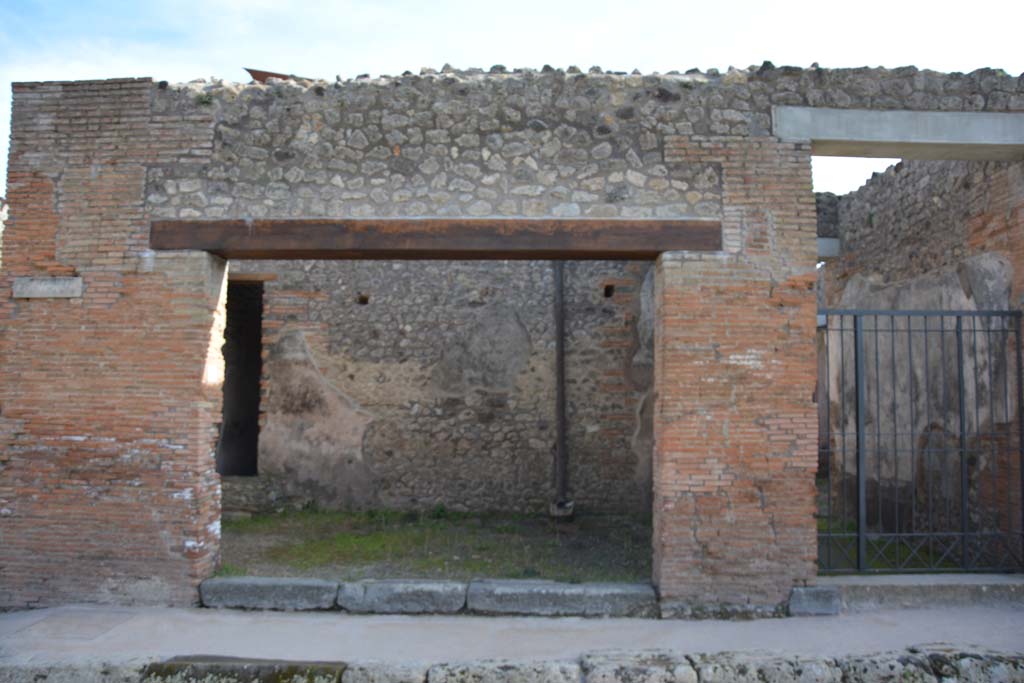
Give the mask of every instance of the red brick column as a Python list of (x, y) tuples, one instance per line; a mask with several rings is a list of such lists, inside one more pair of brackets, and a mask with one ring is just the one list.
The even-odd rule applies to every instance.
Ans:
[[(147, 165), (200, 159), (209, 147), (210, 127), (201, 121), (161, 121), (150, 114), (150, 82), (143, 79), (69, 84), (19, 84), (15, 86), (9, 190), (11, 204), (0, 281), (0, 608), (78, 602), (190, 604), (196, 601), (195, 584), (214, 570), (219, 544), (219, 485), (212, 452), (220, 406), (224, 263), (204, 254), (148, 254), (148, 218), (143, 207)], [(82, 296), (69, 298), (11, 298), (16, 278), (81, 277)]]
[(814, 579), (816, 544), (814, 488), (817, 422), (812, 396), (816, 380), (815, 325), (815, 218), (807, 147), (766, 140), (691, 140), (669, 140), (666, 159), (721, 164), (723, 188), (723, 228), (730, 253), (710, 254), (670, 253), (659, 259), (656, 288), (657, 320), (655, 345), (654, 574), (665, 614), (702, 615), (775, 612), (786, 601), (791, 587)]

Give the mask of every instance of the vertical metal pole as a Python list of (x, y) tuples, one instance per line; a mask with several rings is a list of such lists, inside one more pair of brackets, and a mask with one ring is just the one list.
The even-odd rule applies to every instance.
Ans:
[(557, 431), (555, 471), (556, 479), (556, 507), (563, 507), (568, 501), (568, 457), (566, 427), (565, 354), (564, 344), (565, 332), (564, 307), (564, 263), (557, 259), (553, 264), (554, 286), (554, 306), (556, 369), (556, 415)]
[(864, 572), (867, 567), (866, 531), (867, 527), (866, 514), (867, 510), (866, 495), (866, 468), (865, 435), (866, 400), (865, 396), (864, 375), (863, 317), (859, 314), (854, 316), (855, 347), (854, 351), (856, 391), (857, 395), (856, 408), (857, 437), (856, 442), (857, 472), (858, 516), (857, 542), (858, 546), (858, 571)]
[[(832, 503), (834, 454), (832, 444), (831, 404), (830, 351), (830, 333), (828, 323), (829, 317), (826, 313), (823, 331), (824, 375), (824, 395), (818, 394), (818, 408), (819, 412), (824, 408), (825, 413), (827, 490), (826, 499), (826, 550), (825, 557), (827, 570), (833, 569), (832, 552), (833, 541), (832, 537), (833, 525)], [(819, 533), (819, 546), (821, 541)]]
[(894, 527), (896, 554), (896, 568), (902, 569), (901, 554), (902, 543), (901, 538), (902, 530), (900, 508), (900, 490), (901, 486), (899, 465), (900, 461), (900, 452), (897, 405), (896, 397), (898, 384), (897, 380), (895, 315), (890, 315), (890, 351), (892, 398), (892, 418), (893, 446), (894, 484), (893, 488), (895, 492), (894, 511), (895, 529)]
[(957, 366), (958, 389), (959, 433), (960, 467), (961, 479), (961, 504), (960, 508), (961, 520), (961, 568), (968, 569), (968, 493), (967, 437), (966, 433), (967, 429), (965, 403), (965, 392), (962, 328), (963, 315), (957, 315), (956, 322)]

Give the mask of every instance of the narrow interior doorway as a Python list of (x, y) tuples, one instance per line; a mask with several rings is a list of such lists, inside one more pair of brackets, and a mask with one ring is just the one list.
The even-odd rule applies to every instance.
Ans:
[(259, 432), (260, 382), (262, 370), (262, 348), (263, 282), (228, 281), (227, 316), (223, 352), (225, 363), (225, 378), (223, 388), (223, 409), (221, 433), (216, 454), (216, 465), (218, 474), (252, 476), (258, 473), (257, 457)]

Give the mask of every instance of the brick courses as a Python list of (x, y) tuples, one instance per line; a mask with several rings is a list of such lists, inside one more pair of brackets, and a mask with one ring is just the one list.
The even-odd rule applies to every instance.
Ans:
[[(219, 532), (219, 483), (213, 469), (211, 450), (219, 411), (219, 339), (223, 323), (220, 281), (224, 278), (224, 263), (203, 254), (147, 254), (148, 224), (143, 203), (145, 170), (154, 163), (193, 163), (210, 149), (210, 126), (197, 117), (169, 119), (149, 116), (150, 80), (130, 80), (16, 85), (9, 185), (12, 212), (5, 234), (5, 257), (0, 280), (0, 357), (3, 363), (0, 408), (0, 606), (24, 606), (86, 601), (190, 604), (195, 600), (193, 585), (214, 570)], [(10, 297), (13, 277), (72, 274), (85, 280), (81, 299), (17, 300)]]
[[(809, 144), (782, 143), (769, 134), (771, 104), (1005, 111), (1024, 109), (1024, 81), (990, 70), (950, 76), (914, 70), (777, 69), (767, 65), (743, 72), (636, 77), (601, 74), (449, 73), (337, 84), (288, 82), (261, 86), (192, 85), (167, 88), (145, 79), (15, 85), (8, 189), (10, 205), (0, 287), (0, 608), (87, 601), (190, 604), (217, 562), (220, 491), (212, 454), (220, 405), (225, 267), (205, 254), (148, 251), (148, 225), (153, 217), (201, 218), (267, 216), (461, 215), (677, 217), (695, 214), (722, 220), (725, 250), (714, 254), (665, 253), (659, 261), (656, 282), (654, 513), (655, 582), (668, 613), (775, 613), (791, 587), (814, 580), (815, 363), (814, 324), (815, 205), (811, 189)], [(967, 242), (999, 243), (1019, 255), (1020, 201), (978, 213)], [(11, 282), (22, 276), (81, 276), (85, 294), (79, 299), (12, 299)], [(269, 324), (308, 309), (309, 293), (284, 293), (269, 305)], [(252, 117), (249, 107), (273, 112), (271, 118)], [(610, 376), (604, 390), (619, 391), (618, 379)], [(622, 428), (611, 421), (603, 427), (617, 437)]]
[(720, 255), (664, 254), (659, 264), (655, 346), (654, 567), (664, 612), (684, 614), (772, 613), (786, 600), (791, 586), (812, 580), (815, 572), (814, 477), (816, 413), (810, 394), (815, 381), (814, 320), (814, 272), (816, 217), (810, 186), (810, 145), (779, 143), (772, 140), (670, 139), (666, 142), (666, 162), (720, 164), (723, 170), (724, 239), (737, 253)]

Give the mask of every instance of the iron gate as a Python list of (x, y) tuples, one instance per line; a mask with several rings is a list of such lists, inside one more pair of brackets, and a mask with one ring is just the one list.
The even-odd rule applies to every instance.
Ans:
[(823, 572), (964, 571), (1020, 571), (1024, 566), (1024, 474), (1021, 467), (1024, 406), (1022, 399), (1021, 314), (1014, 311), (909, 311), (827, 310), (819, 312), (819, 432), (818, 503), (819, 567)]

